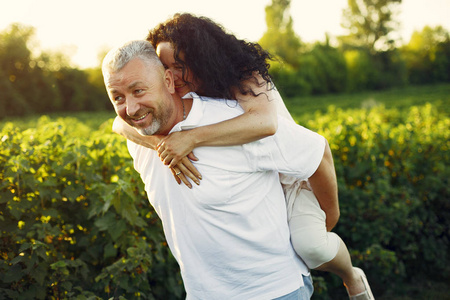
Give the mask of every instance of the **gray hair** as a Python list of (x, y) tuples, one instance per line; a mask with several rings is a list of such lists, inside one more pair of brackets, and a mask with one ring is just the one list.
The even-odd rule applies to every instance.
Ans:
[(128, 62), (135, 58), (139, 58), (147, 62), (153, 63), (157, 67), (164, 67), (163, 66), (158, 57), (153, 46), (152, 46), (150, 42), (143, 40), (138, 40), (134, 41), (130, 41), (123, 45), (108, 52), (103, 61), (102, 68), (103, 73), (105, 74), (105, 71), (114, 72), (120, 71)]

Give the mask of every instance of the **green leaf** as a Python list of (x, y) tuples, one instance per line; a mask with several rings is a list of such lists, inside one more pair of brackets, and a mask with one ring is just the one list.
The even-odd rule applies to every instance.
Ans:
[(12, 191), (7, 190), (5, 191), (0, 191), (0, 204), (6, 203), (13, 200), (14, 194), (10, 192)]
[(41, 286), (43, 286), (48, 272), (48, 264), (42, 263), (38, 265), (32, 270), (31, 269), (30, 276)]
[(63, 287), (65, 291), (71, 291), (73, 286), (71, 282), (70, 281), (66, 281), (62, 283), (61, 286)]
[(4, 278), (4, 282), (7, 283), (15, 282), (22, 278), (23, 274), (21, 266), (17, 264), (16, 264), (9, 268)]
[(63, 260), (59, 260), (61, 261), (58, 261), (50, 265), (53, 270), (55, 270), (59, 268), (63, 268), (67, 267), (67, 263)]
[(53, 218), (57, 218), (58, 216), (58, 212), (55, 208), (52, 208), (44, 210), (42, 212), (43, 217), (44, 216), (49, 216)]
[(22, 252), (30, 248), (31, 248), (32, 245), (33, 244), (29, 243), (26, 242), (22, 244), (19, 249), (19, 252)]
[(22, 261), (23, 261), (24, 257), (25, 256), (19, 256), (21, 255), (17, 256), (11, 260), (11, 264), (14, 265)]
[(32, 246), (33, 251), (34, 250), (42, 248), (48, 248), (48, 245), (47, 245), (43, 243), (38, 240), (36, 240)]
[(108, 232), (111, 236), (113, 240), (113, 241), (117, 241), (120, 236), (125, 232), (126, 232), (127, 228), (125, 221), (122, 219), (120, 219), (120, 220), (111, 226), (109, 227)]
[(109, 243), (105, 246), (104, 251), (104, 258), (115, 257), (117, 254), (117, 249), (115, 248), (113, 243)]
[(114, 214), (110, 213), (106, 213), (106, 214), (95, 221), (94, 224), (98, 227), (100, 231), (104, 231), (109, 229), (117, 223), (117, 221)]

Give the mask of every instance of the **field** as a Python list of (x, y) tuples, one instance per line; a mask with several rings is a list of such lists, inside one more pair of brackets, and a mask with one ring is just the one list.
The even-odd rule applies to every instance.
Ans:
[[(421, 106), (430, 103), (446, 116), (450, 115), (450, 84), (441, 84), (437, 85), (417, 86), (411, 87), (399, 88), (386, 91), (378, 91), (353, 94), (343, 94), (319, 96), (310, 96), (298, 98), (285, 99), (286, 104), (290, 112), (300, 124), (304, 124), (304, 122), (310, 120), (315, 113), (325, 113), (331, 106), (342, 109), (349, 109), (370, 108), (378, 105), (382, 105), (387, 108), (395, 108), (401, 110), (407, 110), (412, 106)], [(60, 117), (75, 117), (93, 129), (97, 128), (105, 121), (116, 116), (112, 108), (109, 112), (90, 113), (62, 114), (49, 114), (50, 118), (54, 119)], [(0, 128), (8, 121), (15, 123), (15, 125), (23, 129), (36, 123), (40, 116), (34, 116), (23, 118), (8, 118), (0, 121)]]
[(314, 96), (290, 99), (286, 101), (290, 112), (295, 116), (297, 120), (309, 120), (312, 113), (320, 112), (325, 113), (331, 105), (341, 109), (370, 108), (378, 105), (382, 105), (388, 109), (393, 108), (403, 111), (407, 111), (411, 106), (421, 106), (427, 103), (433, 104), (439, 111), (448, 116), (450, 113), (450, 84), (442, 84), (440, 85), (418, 86), (400, 88), (384, 91), (376, 91), (353, 94), (343, 94), (319, 96)]
[[(356, 110), (363, 109), (364, 111), (377, 106), (381, 106), (387, 109), (394, 109), (401, 113), (407, 113), (414, 106), (422, 108), (427, 104), (431, 105), (439, 112), (438, 119), (448, 119), (450, 114), (450, 85), (446, 84), (439, 85), (421, 86), (393, 89), (386, 91), (367, 92), (347, 95), (343, 94), (336, 95), (316, 96), (305, 97), (294, 99), (288, 99), (286, 103), (290, 112), (294, 116), (298, 123), (306, 125), (314, 130), (321, 131), (321, 128), (314, 123), (324, 115), (331, 114), (337, 109), (341, 109), (350, 115)], [(450, 299), (450, 287), (448, 284), (449, 273), (447, 268), (447, 272), (443, 274), (442, 281), (436, 281), (426, 277), (421, 280), (410, 279), (408, 284), (389, 287), (389, 284), (386, 287), (388, 291), (381, 297), (377, 297), (377, 299), (396, 299), (400, 300), (419, 299)], [(447, 145), (446, 149), (447, 155), (443, 156), (445, 167), (449, 168), (448, 153), (449, 139), (442, 141)], [(443, 128), (448, 138), (450, 128), (447, 120), (447, 125)], [(447, 192), (446, 199), (450, 199)], [(449, 233), (447, 230), (446, 239)], [(448, 242), (445, 247), (448, 249)], [(411, 142), (406, 139), (406, 143)], [(332, 297), (328, 299), (336, 299)]]
[[(49, 299), (102, 299), (121, 296), (125, 299), (181, 299), (183, 292), (177, 266), (167, 249), (158, 217), (149, 206), (139, 177), (134, 171), (123, 139), (110, 131), (114, 111), (107, 112), (41, 116), (0, 121), (0, 230), (0, 299)], [(332, 148), (338, 177), (341, 218), (336, 231), (346, 242), (351, 252), (353, 262), (365, 270), (377, 299), (450, 299), (449, 239), (450, 217), (449, 190), (450, 84), (444, 84), (349, 95), (333, 95), (285, 100), (288, 108), (299, 123), (326, 136)], [(315, 299), (346, 299), (345, 290), (337, 277), (314, 271)]]

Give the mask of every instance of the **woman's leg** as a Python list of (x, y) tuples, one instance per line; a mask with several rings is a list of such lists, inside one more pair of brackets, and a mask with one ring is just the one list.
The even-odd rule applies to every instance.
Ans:
[(332, 232), (326, 232), (325, 219), (326, 217), (313, 193), (297, 183), (288, 187), (284, 185), (288, 208), (289, 224), (291, 235), (291, 240), (294, 248), (297, 253), (305, 262), (309, 268), (333, 273), (339, 276), (343, 281), (350, 296), (356, 295), (365, 291), (366, 287), (358, 270), (352, 266), (350, 255), (345, 244), (339, 236)]
[(344, 242), (339, 237), (340, 243), (339, 249), (336, 255), (331, 261), (323, 263), (323, 264), (315, 268), (317, 270), (329, 272), (333, 273), (339, 276), (343, 281), (348, 291), (349, 295), (356, 295), (361, 293), (365, 291), (365, 287), (360, 275), (353, 266), (351, 260), (350, 255), (346, 246)]

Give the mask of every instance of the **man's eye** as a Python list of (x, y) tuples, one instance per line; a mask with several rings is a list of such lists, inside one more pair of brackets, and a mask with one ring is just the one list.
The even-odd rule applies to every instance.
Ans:
[(121, 96), (116, 96), (115, 98), (114, 96), (114, 101), (117, 102), (121, 102), (123, 99), (123, 97)]
[(143, 89), (136, 89), (135, 92), (135, 94), (139, 94), (143, 92)]

